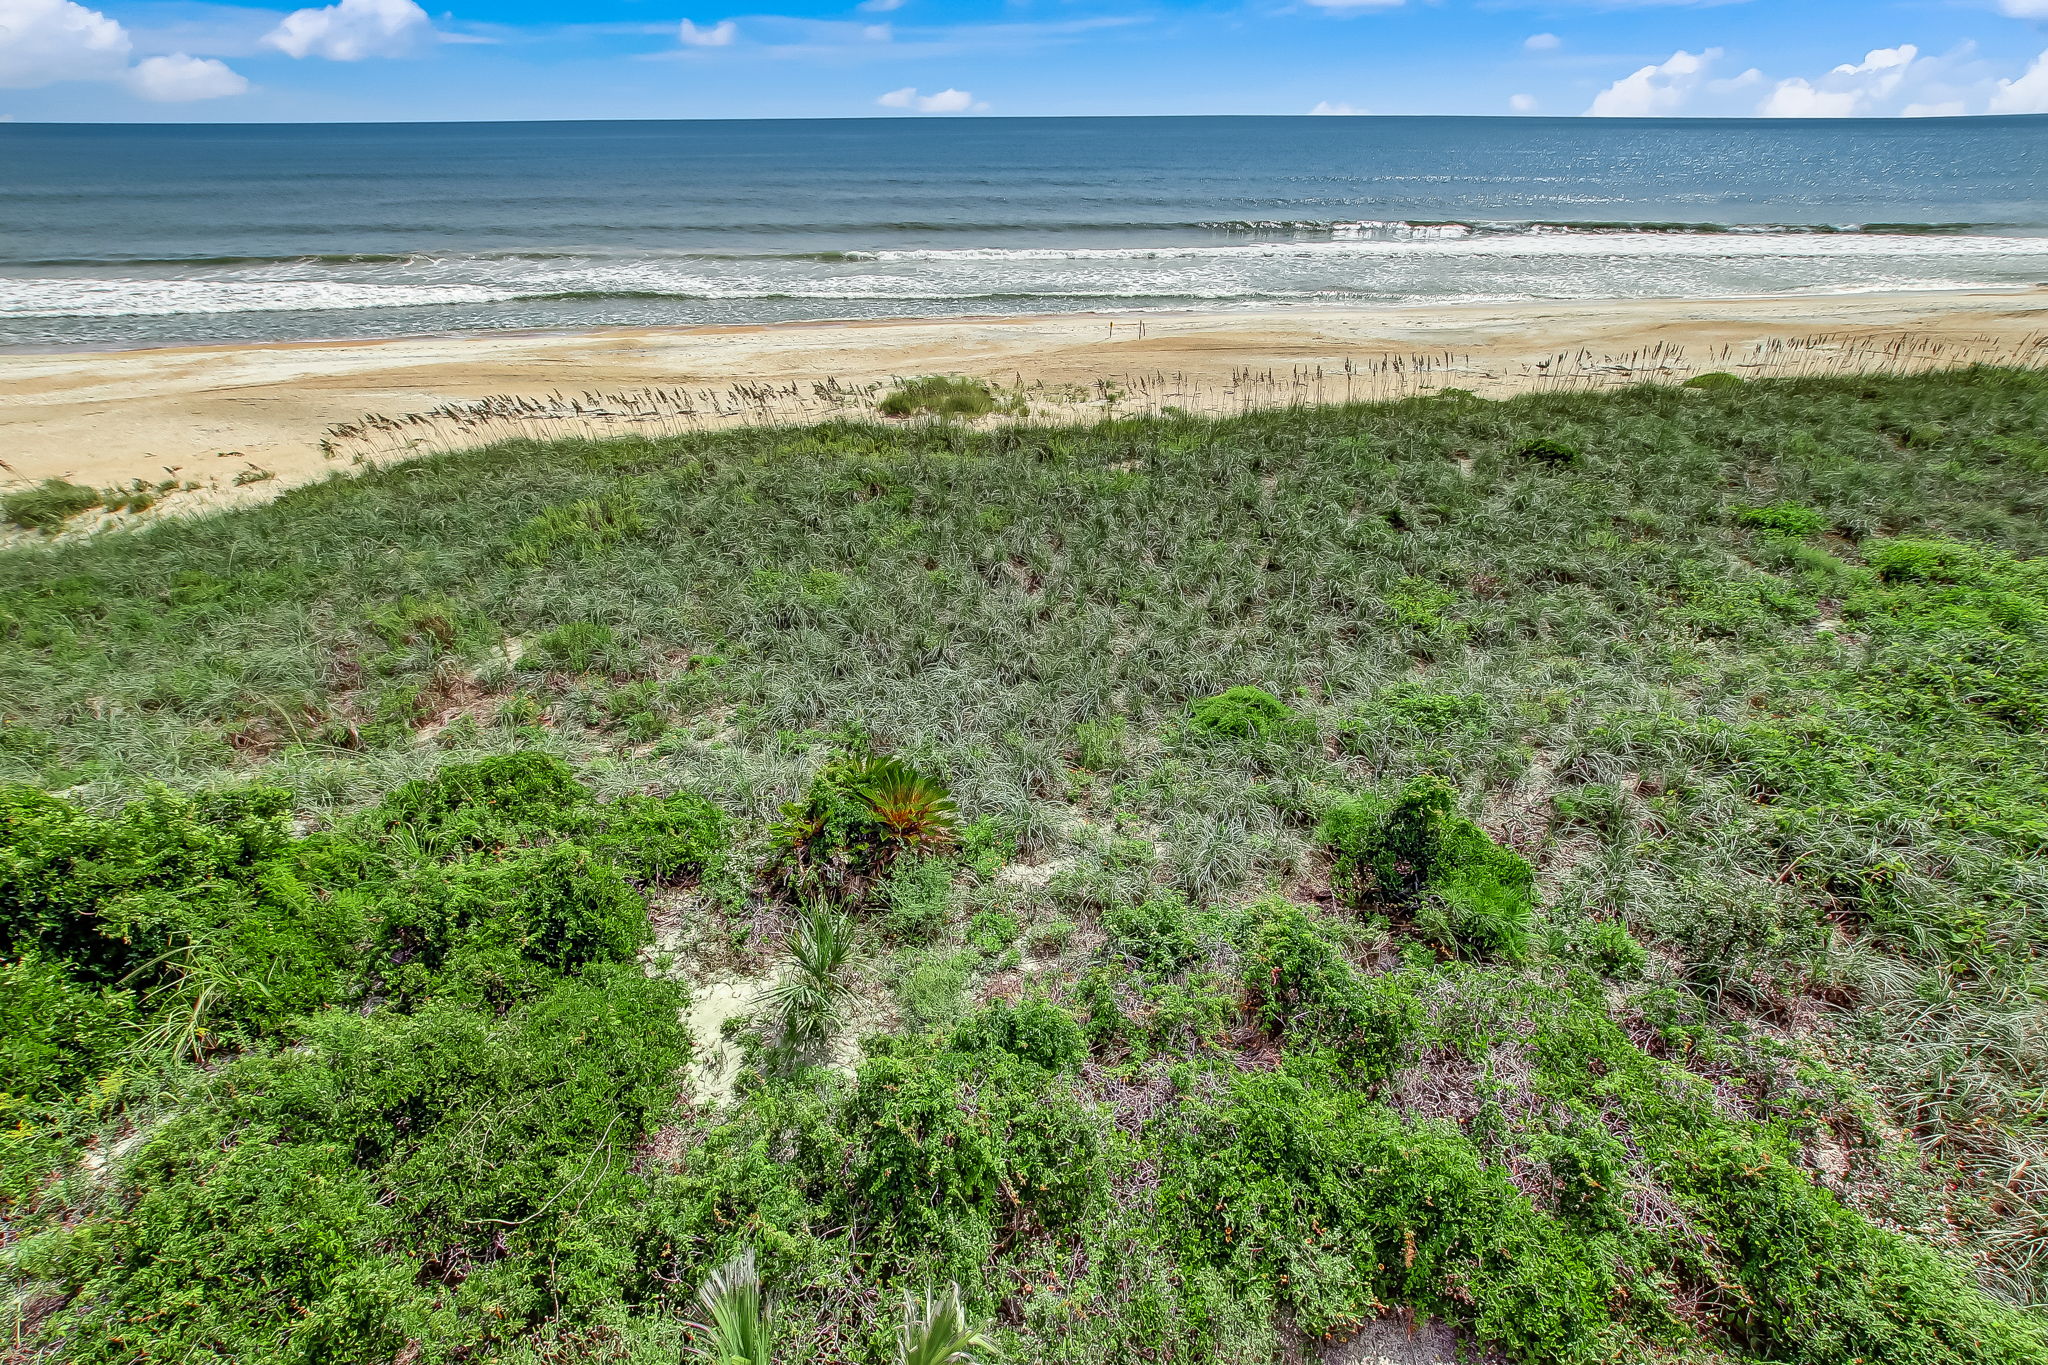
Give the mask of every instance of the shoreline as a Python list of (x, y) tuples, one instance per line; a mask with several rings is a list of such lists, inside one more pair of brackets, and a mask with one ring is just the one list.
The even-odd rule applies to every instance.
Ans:
[(648, 433), (865, 415), (891, 380), (921, 373), (964, 373), (1022, 392), (1035, 419), (1061, 421), (1170, 407), (1215, 414), (1280, 403), (1397, 397), (1456, 385), (1488, 396), (1682, 378), (1720, 367), (1756, 376), (1943, 367), (1979, 362), (2048, 362), (2048, 284), (2028, 288), (1671, 300), (1589, 300), (1417, 306), (1295, 305), (1254, 309), (1076, 313), (474, 333), (404, 338), (0, 353), (0, 473), (12, 486), (58, 476), (104, 488), (172, 478), (201, 485), (168, 501), (188, 507), (254, 500), (348, 467), (518, 435)]

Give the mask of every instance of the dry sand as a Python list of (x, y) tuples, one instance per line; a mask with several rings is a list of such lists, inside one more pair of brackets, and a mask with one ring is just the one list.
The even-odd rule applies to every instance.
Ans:
[[(1494, 396), (1532, 388), (1593, 387), (1727, 369), (1750, 375), (2048, 360), (2048, 285), (2028, 290), (1692, 301), (1632, 301), (1061, 316), (712, 329), (646, 329), (0, 356), (0, 457), (12, 482), (58, 475), (103, 488), (175, 476), (205, 488), (178, 500), (189, 506), (252, 498), (346, 467), (513, 434), (676, 430), (867, 411), (891, 378), (944, 371), (1020, 385), (1035, 417), (1056, 420), (1172, 406), (1213, 413), (1275, 403), (1391, 396), (1454, 385)], [(236, 487), (234, 475), (248, 469), (275, 476)]]

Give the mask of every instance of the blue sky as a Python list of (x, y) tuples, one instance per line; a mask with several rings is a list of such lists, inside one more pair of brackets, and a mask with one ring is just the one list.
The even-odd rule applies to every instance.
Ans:
[(457, 0), (447, 9), (410, 0), (346, 0), (303, 8), (165, 0), (0, 0), (0, 117), (24, 120), (237, 121), (1190, 114), (1424, 114), (1876, 116), (2048, 112), (2048, 0), (1259, 0), (1148, 4), (1138, 0), (788, 0), (759, 10), (707, 0)]

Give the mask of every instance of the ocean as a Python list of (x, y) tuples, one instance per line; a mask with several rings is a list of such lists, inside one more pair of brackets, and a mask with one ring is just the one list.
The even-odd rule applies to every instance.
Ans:
[(2048, 283), (2048, 117), (1846, 121), (1202, 117), (1138, 118), (192, 126), (0, 124), (0, 347), (45, 349), (658, 325), (1301, 305), (1402, 305), (1544, 299), (1690, 297), (1944, 289)]

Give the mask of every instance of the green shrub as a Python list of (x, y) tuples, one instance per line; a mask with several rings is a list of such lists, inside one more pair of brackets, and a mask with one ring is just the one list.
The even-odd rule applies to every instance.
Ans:
[(1258, 687), (1240, 685), (1195, 702), (1190, 711), (1191, 724), (1197, 732), (1239, 740), (1276, 739), (1299, 734), (1304, 727), (1295, 717), (1294, 712), (1277, 698)]
[(1357, 1092), (1313, 1087), (1288, 1075), (1238, 1077), (1222, 1101), (1189, 1109), (1170, 1140), (1160, 1196), (1183, 1260), (1220, 1268), (1239, 1286), (1257, 1285), (1292, 1312), (1309, 1336), (1344, 1335), (1381, 1316), (1388, 1304), (1446, 1317), (1518, 1362), (1588, 1362), (1612, 1358), (1615, 1340), (1607, 1303), (1617, 1284), (1610, 1250), (1545, 1217), (1449, 1123), (1408, 1124)]
[(1451, 867), (1432, 884), (1432, 895), (1415, 917), (1426, 938), (1459, 955), (1519, 962), (1527, 958), (1534, 910), (1528, 885), (1509, 871), (1484, 863)]
[(1137, 970), (1163, 976), (1178, 974), (1206, 956), (1194, 908), (1177, 892), (1162, 889), (1134, 904), (1115, 904), (1102, 916), (1110, 947)]
[(1497, 955), (1517, 960), (1526, 954), (1533, 915), (1533, 870), (1521, 856), (1495, 843), (1476, 824), (1457, 813), (1457, 791), (1441, 778), (1422, 774), (1410, 781), (1393, 804), (1371, 796), (1346, 798), (1331, 805), (1319, 827), (1318, 837), (1333, 853), (1333, 880), (1345, 899), (1360, 911), (1379, 908), (1413, 916), (1425, 936), (1452, 950), (1478, 956)]
[(1608, 976), (1625, 979), (1639, 976), (1648, 963), (1647, 950), (1629, 931), (1626, 925), (1617, 920), (1602, 920), (1589, 926), (1584, 936), (1584, 950), (1587, 961), (1597, 970)]
[(296, 864), (287, 817), (289, 792), (251, 787), (184, 799), (159, 791), (104, 817), (26, 788), (0, 786), (0, 956), (43, 963), (28, 969), (18, 1028), (24, 1038), (80, 1036), (83, 1065), (100, 1052), (79, 1030), (97, 1036), (86, 1015), (129, 1016), (147, 1029), (133, 1045), (194, 1055), (233, 1045), (348, 994), (364, 932), (362, 904), (351, 897), (316, 894)]
[(576, 975), (594, 964), (630, 962), (650, 937), (645, 903), (613, 866), (572, 843), (518, 850), (503, 857), (426, 870), (389, 890), (379, 904), (380, 973), (384, 991), (396, 1002), (411, 1007), (429, 999), (451, 998), (498, 1007), (551, 989), (559, 977)]
[(122, 1215), (95, 1235), (46, 1247), (36, 1271), (57, 1276), (74, 1296), (59, 1323), (72, 1359), (95, 1362), (151, 1358), (387, 1362), (408, 1342), (449, 1333), (507, 1343), (562, 1306), (549, 1285), (604, 1285), (616, 1297), (618, 1269), (590, 1234), (595, 1209), (634, 1207), (643, 1197), (629, 1168), (635, 1146), (672, 1108), (675, 1073), (687, 1057), (678, 987), (628, 968), (586, 983), (570, 983), (499, 1021), (443, 1004), (409, 1016), (332, 1011), (311, 1022), (304, 1045), (235, 1062), (149, 1135), (121, 1175)]
[(914, 1047), (864, 1061), (838, 1120), (845, 1144), (831, 1156), (829, 1202), (840, 1216), (860, 1219), (864, 1243), (900, 1265), (921, 1264), (952, 1268), (964, 1257), (986, 1257), (997, 1217), (1016, 1234), (1067, 1227), (1100, 1203), (1107, 1189), (1102, 1136), (1093, 1116), (1056, 1073), (1000, 1050), (967, 1054)]
[(998, 1000), (962, 1022), (952, 1033), (949, 1046), (957, 1052), (976, 1053), (995, 1051), (1014, 1056), (1046, 1070), (1058, 1072), (1075, 1070), (1087, 1054), (1087, 1044), (1080, 1027), (1070, 1013), (1047, 1001), (1038, 998), (1012, 1006)]
[(665, 796), (630, 794), (583, 813), (591, 823), (587, 843), (595, 853), (614, 861), (633, 878), (662, 885), (705, 881), (723, 869), (731, 835), (727, 816), (707, 799), (693, 794), (678, 793)]
[(1973, 547), (1948, 541), (1916, 539), (1898, 539), (1874, 543), (1865, 547), (1865, 558), (1887, 584), (1956, 584), (1968, 582), (1980, 572), (1981, 554)]
[(1023, 930), (1018, 918), (1007, 910), (991, 907), (978, 911), (967, 924), (966, 943), (987, 958), (999, 957), (1014, 945)]
[(416, 838), (432, 840), (449, 849), (494, 847), (515, 843), (531, 835), (558, 832), (573, 825), (592, 796), (559, 759), (538, 751), (524, 751), (444, 766), (433, 777), (407, 783), (391, 791), (367, 818), (372, 826), (388, 833), (402, 828)]
[(1822, 512), (1788, 501), (1780, 501), (1769, 505), (1736, 507), (1734, 514), (1737, 524), (1754, 529), (1795, 537), (1811, 536), (1829, 528), (1830, 521)]
[(1746, 383), (1739, 376), (1724, 372), (1709, 372), (1691, 377), (1682, 384), (1683, 388), (1697, 390), (1722, 390), (1743, 387)]
[(136, 995), (110, 986), (91, 987), (73, 980), (61, 967), (33, 953), (11, 961), (0, 961), (0, 1076), (0, 1092), (33, 1099), (46, 1099), (73, 1093), (113, 1068), (141, 1032)]
[(1405, 1062), (1419, 1017), (1413, 997), (1397, 983), (1384, 979), (1367, 980), (1352, 967), (1325, 931), (1299, 906), (1270, 897), (1247, 910), (1243, 950), (1243, 982), (1255, 1016), (1264, 1027), (1297, 1045), (1325, 1050), (1362, 1081), (1371, 1082), (1389, 1076)]
[(20, 529), (51, 531), (76, 516), (101, 505), (101, 494), (94, 489), (52, 477), (33, 487), (15, 491), (0, 499), (0, 517)]

